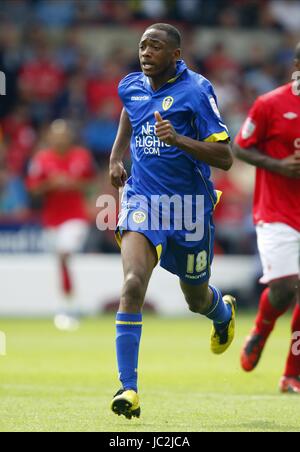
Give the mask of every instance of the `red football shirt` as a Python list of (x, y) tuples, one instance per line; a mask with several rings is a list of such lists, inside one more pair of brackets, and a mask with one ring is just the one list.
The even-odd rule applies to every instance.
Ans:
[[(92, 158), (90, 154), (86, 149), (78, 147), (73, 147), (66, 154), (61, 155), (51, 149), (42, 151), (37, 154), (32, 161), (29, 169), (28, 186), (30, 188), (38, 187), (41, 183), (57, 176), (67, 176), (76, 181), (87, 180), (91, 179), (94, 175)], [(84, 195), (80, 190), (55, 190), (46, 194), (44, 200), (42, 214), (43, 223), (47, 227), (55, 227), (60, 225), (69, 220), (78, 219), (88, 220)]]
[[(293, 93), (292, 84), (288, 84), (258, 98), (250, 111), (249, 115), (236, 139), (236, 143), (243, 148), (257, 148), (263, 153), (275, 159), (283, 159), (300, 150), (300, 97)], [(300, 179), (291, 179), (257, 167), (254, 201), (254, 220), (255, 224), (261, 221), (270, 223), (279, 222), (284, 223), (300, 231)]]
[(41, 101), (50, 101), (56, 97), (58, 92), (59, 92), (63, 89), (65, 81), (65, 77), (63, 72), (60, 67), (55, 64), (51, 61), (45, 60), (37, 60), (24, 65), (24, 66), (21, 70), (19, 77), (20, 88), (28, 95), (33, 97)]

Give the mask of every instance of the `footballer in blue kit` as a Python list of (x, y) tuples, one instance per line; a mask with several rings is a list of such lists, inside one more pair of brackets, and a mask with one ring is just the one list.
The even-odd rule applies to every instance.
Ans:
[[(137, 386), (138, 353), (142, 327), (142, 309), (146, 292), (153, 270), (159, 261), (163, 268), (179, 277), (181, 289), (191, 311), (203, 315), (212, 320), (211, 349), (214, 354), (223, 354), (234, 339), (236, 302), (230, 294), (223, 297), (218, 288), (209, 285), (213, 257), (214, 235), (213, 212), (220, 198), (210, 179), (210, 165), (228, 171), (233, 163), (228, 130), (220, 115), (212, 85), (202, 76), (188, 69), (181, 57), (181, 36), (176, 28), (168, 24), (154, 24), (145, 31), (139, 45), (139, 54), (142, 71), (130, 74), (119, 83), (119, 94), (124, 106), (121, 116), (118, 133), (112, 151), (110, 161), (110, 175), (113, 186), (119, 189), (123, 187), (122, 206), (115, 236), (121, 248), (124, 274), (124, 281), (116, 323), (117, 335), (116, 346), (119, 375), (122, 387), (113, 398), (111, 408), (114, 413), (130, 418), (140, 416), (140, 405)], [(129, 143), (132, 157), (132, 176), (128, 179), (123, 164), (123, 158)]]

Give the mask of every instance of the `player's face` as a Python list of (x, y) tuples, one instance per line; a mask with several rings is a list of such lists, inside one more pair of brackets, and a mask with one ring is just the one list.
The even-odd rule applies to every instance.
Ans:
[(170, 41), (166, 32), (162, 30), (149, 29), (143, 35), (139, 44), (139, 57), (142, 70), (147, 77), (154, 78), (159, 76), (170, 69), (170, 67), (175, 66), (176, 62), (180, 57), (180, 49), (174, 49), (174, 47)]
[(70, 131), (69, 130), (59, 131), (55, 130), (51, 130), (48, 137), (48, 141), (51, 146), (56, 150), (60, 152), (66, 152), (70, 147), (72, 143), (72, 136)]

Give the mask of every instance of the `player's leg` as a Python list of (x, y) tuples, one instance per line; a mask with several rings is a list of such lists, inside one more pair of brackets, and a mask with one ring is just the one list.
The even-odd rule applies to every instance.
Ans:
[(191, 311), (205, 316), (209, 319), (213, 321), (213, 326), (211, 338), (211, 349), (214, 354), (223, 354), (229, 347), (234, 339), (235, 327), (235, 316), (236, 306), (235, 299), (228, 295), (223, 297), (220, 290), (214, 286), (209, 286), (209, 282), (205, 282), (200, 285), (192, 285), (181, 279), (180, 284), (187, 303)]
[(300, 285), (299, 283), (298, 292), (298, 301), (295, 307), (293, 314), (291, 327), (292, 333), (292, 337), (290, 349), (285, 369), (284, 374), (280, 382), (280, 390), (283, 392), (288, 392), (300, 394)]
[(266, 343), (276, 323), (277, 319), (287, 311), (294, 301), (297, 295), (298, 277), (298, 241), (297, 232), (285, 225), (277, 224), (270, 224), (257, 228), (258, 240), (259, 249), (263, 265), (264, 275), (260, 282), (268, 283), (268, 287), (262, 293), (259, 304), (259, 308), (255, 322), (255, 325), (250, 334), (247, 338), (241, 353), (241, 365), (245, 371), (252, 371), (257, 365), (260, 359)]
[(230, 296), (223, 297), (219, 289), (209, 285), (214, 246), (214, 232), (215, 228), (212, 219), (212, 213), (208, 213), (201, 222), (202, 237), (199, 236), (199, 232), (196, 227), (193, 234), (187, 234), (187, 230), (174, 230), (168, 241), (168, 247), (161, 261), (161, 265), (167, 270), (179, 276), (181, 288), (187, 303), (191, 311), (205, 316), (213, 321), (213, 325), (211, 337), (211, 351), (216, 354), (221, 354), (225, 352), (233, 341), (234, 336), (236, 303), (234, 298)]
[(76, 307), (74, 303), (74, 281), (70, 267), (71, 257), (82, 250), (88, 234), (89, 226), (87, 222), (82, 220), (70, 220), (57, 228), (56, 233), (55, 251), (58, 259), (60, 276), (62, 299), (60, 311), (55, 317), (54, 321), (57, 328), (61, 330), (73, 330), (77, 329), (79, 325), (78, 316), (76, 311)]
[(73, 296), (74, 296), (74, 283), (70, 267), (71, 253), (67, 253), (59, 252), (57, 256), (59, 268), (60, 280), (62, 299), (60, 305), (59, 312), (55, 315), (54, 322), (55, 326), (60, 330), (65, 331), (73, 331), (79, 328), (79, 322), (77, 313), (75, 312)]
[(129, 231), (125, 231), (122, 238), (121, 251), (124, 276), (124, 281), (120, 301), (119, 312), (126, 314), (140, 314), (143, 306), (145, 296), (149, 281), (158, 259), (156, 250), (152, 243), (141, 233)]
[(277, 281), (270, 282), (268, 287), (263, 292), (260, 299), (258, 312), (255, 321), (255, 325), (250, 334), (247, 338), (242, 351), (241, 358), (241, 362), (242, 366), (245, 371), (252, 371), (258, 364), (267, 341), (274, 328), (278, 318), (285, 314), (292, 304), (296, 296), (296, 286), (298, 278), (296, 277), (290, 277), (286, 278), (283, 278)]
[(66, 253), (62, 253), (58, 255), (58, 256), (60, 271), (61, 285), (61, 289), (66, 299), (67, 298), (71, 296), (72, 296), (73, 290), (73, 281), (70, 270), (69, 266), (70, 254)]
[(139, 400), (137, 394), (137, 374), (139, 347), (142, 329), (142, 309), (149, 281), (158, 259), (155, 247), (150, 242), (144, 235), (136, 232), (127, 231), (123, 233), (121, 248), (124, 276), (124, 281), (120, 301), (119, 310), (116, 317), (116, 347), (119, 376), (122, 385), (122, 389), (115, 395), (110, 408), (117, 414), (122, 414), (129, 418), (133, 416), (139, 417), (140, 413)]

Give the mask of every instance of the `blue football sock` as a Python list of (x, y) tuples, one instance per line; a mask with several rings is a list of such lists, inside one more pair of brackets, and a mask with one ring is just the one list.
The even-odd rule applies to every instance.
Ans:
[(226, 304), (223, 300), (222, 294), (220, 290), (212, 286), (209, 287), (213, 293), (213, 300), (212, 305), (209, 311), (205, 316), (210, 319), (213, 320), (215, 327), (219, 330), (227, 326), (232, 316), (232, 310), (230, 305)]
[(117, 313), (116, 320), (116, 344), (117, 358), (119, 373), (119, 378), (125, 390), (131, 389), (137, 391), (137, 375), (138, 361), (139, 347), (142, 329), (142, 314), (133, 314)]

